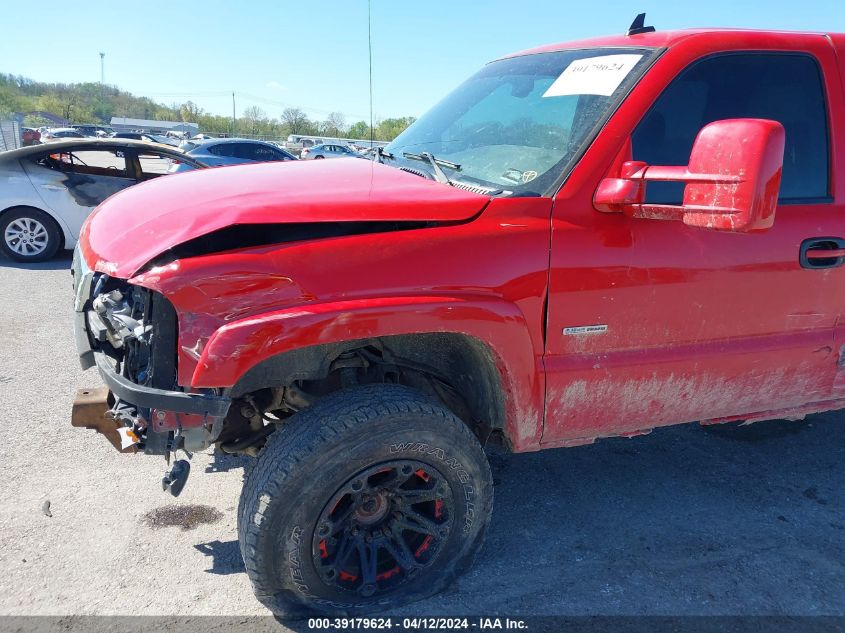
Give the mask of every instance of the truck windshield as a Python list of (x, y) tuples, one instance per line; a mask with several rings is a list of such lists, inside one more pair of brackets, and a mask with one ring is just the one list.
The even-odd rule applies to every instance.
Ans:
[(479, 185), (511, 195), (543, 195), (559, 177), (568, 171), (577, 159), (599, 124), (605, 120), (647, 67), (657, 51), (643, 48), (594, 48), (525, 55), (492, 62), (465, 82), (414, 123), (387, 146), (385, 153), (391, 155), (391, 162), (419, 171), (423, 163), (409, 160), (402, 155), (429, 153), (435, 157), (452, 184)]

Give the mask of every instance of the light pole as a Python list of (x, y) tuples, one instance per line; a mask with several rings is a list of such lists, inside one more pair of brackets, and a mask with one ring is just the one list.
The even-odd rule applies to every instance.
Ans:
[(370, 137), (371, 149), (374, 145), (373, 112), (373, 90), (372, 67), (372, 39), (371, 16), (371, 0), (368, 0), (367, 9), (368, 7), (368, 45), (369, 67), (369, 88), (370, 122)]
[(101, 121), (104, 117), (104, 61), (105, 53), (101, 51), (99, 54), (101, 62), (101, 66), (100, 95), (101, 99), (100, 108), (100, 115)]

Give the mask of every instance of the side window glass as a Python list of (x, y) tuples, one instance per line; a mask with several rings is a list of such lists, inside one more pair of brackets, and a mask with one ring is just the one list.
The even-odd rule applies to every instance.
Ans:
[(253, 157), (253, 152), (249, 144), (241, 143), (230, 144), (230, 156), (245, 160), (255, 160)]
[(255, 144), (250, 146), (251, 152), (251, 160), (260, 161), (264, 162), (277, 160), (277, 157), (273, 150), (269, 147), (262, 145)]
[(35, 159), (36, 164), (61, 172), (97, 176), (120, 177), (124, 178), (128, 177), (125, 157), (122, 152), (115, 150), (99, 150), (91, 150), (65, 151), (53, 154), (39, 155)]
[(227, 157), (238, 158), (242, 158), (242, 144), (238, 143), (225, 143), (217, 146), (218, 155)]
[(146, 180), (166, 174), (171, 164), (170, 159), (158, 153), (145, 152), (137, 154), (141, 170), (141, 179)]
[[(696, 136), (703, 126), (713, 121), (734, 118), (763, 118), (778, 121), (784, 126), (786, 135), (783, 172), (780, 194), (780, 201), (826, 198), (829, 192), (828, 183), (829, 162), (826, 106), (820, 68), (814, 58), (801, 54), (759, 53), (740, 53), (714, 56), (695, 63), (672, 81), (639, 124), (632, 136), (633, 158), (654, 165), (686, 165)], [(648, 183), (647, 201), (651, 203), (681, 204), (684, 183)]]

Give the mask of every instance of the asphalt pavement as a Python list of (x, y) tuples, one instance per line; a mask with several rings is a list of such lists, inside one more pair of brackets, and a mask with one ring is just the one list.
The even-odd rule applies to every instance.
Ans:
[[(474, 568), (440, 596), (393, 612), (398, 615), (809, 615), (845, 613), (845, 415), (837, 411), (798, 422), (776, 421), (744, 427), (703, 428), (691, 425), (661, 429), (645, 437), (600, 441), (590, 446), (519, 455), (491, 454), (495, 483), (495, 511), (487, 542)], [(72, 338), (70, 256), (66, 255), (41, 265), (20, 265), (0, 259), (0, 602), (0, 615), (148, 614), (194, 616), (202, 614), (257, 615), (268, 613), (254, 598), (238, 552), (235, 515), (243, 474), (241, 458), (218, 458), (210, 451), (195, 456), (188, 486), (178, 500), (162, 493), (159, 482), (166, 468), (162, 458), (118, 454), (97, 434), (70, 426), (70, 406), (77, 387), (100, 385), (96, 371), (79, 369)]]

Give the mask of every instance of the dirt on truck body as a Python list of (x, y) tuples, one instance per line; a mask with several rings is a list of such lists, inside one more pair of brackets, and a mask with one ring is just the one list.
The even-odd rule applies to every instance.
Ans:
[[(667, 424), (794, 417), (845, 406), (841, 354), (845, 341), (845, 220), (845, 133), (842, 69), (845, 36), (720, 30), (653, 32), (641, 24), (622, 36), (556, 45), (520, 53), (489, 63), (369, 161), (356, 158), (229, 167), (157, 179), (125, 190), (102, 203), (84, 225), (74, 259), (76, 343), (83, 367), (97, 366), (107, 388), (88, 391), (75, 407), (73, 424), (99, 430), (120, 450), (168, 457), (208, 448), (257, 457), (247, 477), (238, 512), (240, 550), (258, 599), (278, 614), (368, 612), (437, 593), (473, 562), (490, 518), (494, 490), (483, 446), (492, 438), (515, 452), (588, 443), (602, 437), (637, 435)], [(178, 459), (162, 482), (175, 495), (186, 485), (188, 460)]]

